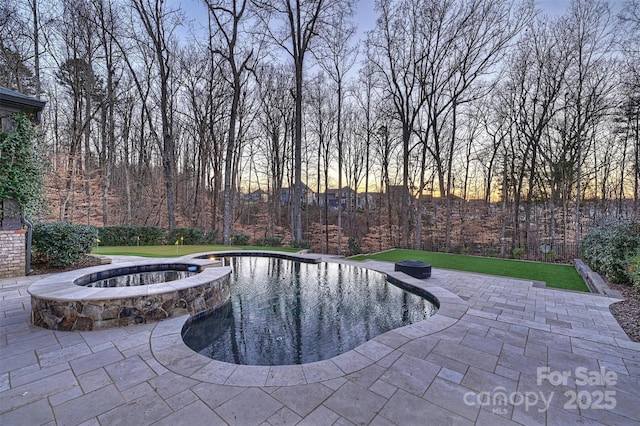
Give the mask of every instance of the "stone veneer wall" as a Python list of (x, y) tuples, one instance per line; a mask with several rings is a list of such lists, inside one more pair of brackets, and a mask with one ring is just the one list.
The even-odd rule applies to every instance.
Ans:
[(25, 231), (20, 230), (0, 231), (0, 278), (7, 278), (25, 275)]
[(51, 300), (32, 296), (31, 300), (33, 325), (55, 330), (70, 331), (88, 331), (158, 321), (168, 318), (189, 314), (194, 315), (201, 312), (213, 310), (227, 303), (230, 298), (229, 273), (210, 282), (193, 287), (166, 293), (117, 299), (101, 300), (81, 300), (71, 301)]

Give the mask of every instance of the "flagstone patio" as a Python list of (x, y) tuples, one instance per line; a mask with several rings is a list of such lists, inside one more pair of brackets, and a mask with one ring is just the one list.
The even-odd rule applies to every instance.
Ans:
[[(345, 354), (317, 363), (279, 367), (239, 366), (217, 362), (193, 353), (182, 343), (179, 332), (187, 316), (156, 323), (87, 332), (55, 332), (30, 325), (30, 299), (26, 289), (42, 275), (0, 280), (0, 425), (97, 425), (132, 424), (184, 425), (197, 424), (278, 425), (282, 424), (331, 425), (371, 424), (376, 425), (474, 424), (493, 425), (640, 424), (640, 343), (631, 342), (607, 308), (617, 300), (605, 296), (548, 289), (538, 283), (500, 277), (434, 269), (430, 279), (410, 281), (437, 295), (442, 306), (437, 314), (423, 322), (390, 331)], [(389, 263), (371, 262), (357, 263), (409, 281)]]

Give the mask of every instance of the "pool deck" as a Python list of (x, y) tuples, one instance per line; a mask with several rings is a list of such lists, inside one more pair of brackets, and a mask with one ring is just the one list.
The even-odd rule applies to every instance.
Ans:
[[(608, 306), (618, 300), (604, 296), (543, 288), (534, 282), (433, 268), (431, 278), (418, 283), (441, 299), (442, 307), (436, 315), (420, 323), (390, 331), (349, 352), (320, 363), (281, 367), (239, 366), (212, 361), (191, 352), (180, 340), (179, 331), (187, 316), (156, 323), (87, 332), (52, 331), (30, 325), (30, 300), (26, 287), (44, 277), (35, 276), (0, 280), (0, 425), (202, 425), (279, 425), (283, 424), (328, 425), (372, 424), (377, 425), (475, 424), (486, 425), (613, 425), (640, 425), (640, 343), (631, 342), (610, 313)], [(393, 274), (394, 264), (369, 261), (357, 264)]]

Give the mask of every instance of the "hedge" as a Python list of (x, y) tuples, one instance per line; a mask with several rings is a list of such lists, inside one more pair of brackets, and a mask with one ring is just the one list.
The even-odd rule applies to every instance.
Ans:
[(111, 226), (107, 227), (98, 228), (98, 237), (100, 240), (100, 245), (107, 246), (140, 246), (172, 244), (177, 240), (184, 244), (190, 245), (205, 244), (215, 244), (217, 241), (217, 230), (210, 231), (206, 233), (202, 229), (196, 228), (177, 228), (171, 232), (167, 232), (160, 227), (152, 226)]
[(74, 224), (62, 222), (63, 223), (36, 223), (33, 227), (33, 235), (32, 246), (34, 253), (42, 257), (44, 261), (55, 267), (73, 264), (91, 252), (93, 246), (96, 242), (98, 235), (96, 228), (92, 226)]
[(100, 245), (111, 246), (161, 245), (166, 243), (165, 232), (162, 228), (154, 226), (111, 226), (98, 228), (98, 237), (100, 240)]
[(640, 246), (640, 221), (625, 221), (608, 219), (602, 221), (588, 232), (582, 241), (581, 248), (583, 260), (595, 271), (603, 275), (612, 282), (622, 284), (633, 283), (634, 259)]

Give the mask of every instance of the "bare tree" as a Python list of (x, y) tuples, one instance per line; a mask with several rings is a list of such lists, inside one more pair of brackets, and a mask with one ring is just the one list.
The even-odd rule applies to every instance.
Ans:
[(402, 186), (400, 208), (403, 212), (401, 219), (401, 247), (408, 247), (410, 201), (409, 172), (410, 141), (421, 109), (427, 99), (425, 61), (427, 44), (422, 37), (421, 25), (424, 23), (421, 18), (425, 3), (421, 1), (398, 0), (396, 1), (378, 1), (377, 6), (380, 14), (375, 31), (370, 33), (367, 43), (368, 57), (384, 81), (383, 89), (393, 104), (395, 117), (400, 123), (402, 131)]
[[(316, 189), (318, 205), (323, 207), (320, 222), (324, 222), (324, 251), (329, 253), (329, 186), (329, 181), (331, 169), (330, 164), (334, 160), (332, 138), (336, 131), (336, 117), (335, 98), (329, 95), (330, 91), (324, 74), (319, 72), (310, 84), (310, 95), (307, 103), (309, 111), (309, 122), (308, 126), (317, 140), (317, 167), (316, 176), (317, 184)], [(341, 203), (338, 199), (338, 209)], [(324, 193), (320, 194), (323, 187)]]
[(634, 209), (636, 217), (640, 217), (640, 0), (629, 0), (618, 18), (623, 22), (623, 31), (629, 36), (622, 45), (625, 58), (624, 63), (625, 76), (624, 80), (628, 95), (626, 113), (628, 136), (632, 143), (633, 149), (631, 154), (633, 175), (632, 180), (632, 187), (634, 203)]
[[(503, 122), (511, 123), (513, 133), (505, 139), (505, 158), (509, 159), (508, 169), (504, 167), (505, 179), (503, 191), (509, 187), (514, 198), (512, 213), (514, 236), (512, 240), (512, 248), (520, 246), (519, 220), (522, 197), (526, 196), (525, 211), (525, 241), (528, 237), (529, 215), (535, 187), (539, 174), (539, 162), (541, 140), (547, 135), (549, 123), (562, 110), (563, 82), (569, 66), (568, 43), (560, 34), (554, 21), (543, 16), (539, 21), (534, 22), (520, 41), (515, 52), (508, 62), (507, 68), (506, 85), (500, 92), (503, 104), (500, 108)], [(554, 191), (552, 199), (556, 198)]]
[[(594, 121), (599, 119), (602, 114), (601, 100), (606, 93), (610, 81), (603, 74), (598, 75), (598, 68), (606, 68), (609, 54), (616, 41), (611, 23), (611, 16), (608, 3), (600, 0), (573, 0), (566, 21), (567, 31), (572, 43), (571, 47), (575, 57), (568, 74), (569, 79), (568, 84), (572, 89), (569, 93), (575, 120), (571, 137), (576, 146), (576, 183), (574, 228), (576, 235), (575, 239), (578, 248), (581, 240), (580, 210), (583, 193), (583, 182), (582, 169), (585, 156), (588, 129), (592, 128)], [(577, 257), (581, 253), (577, 247)]]
[(33, 30), (34, 66), (34, 76), (35, 96), (39, 98), (41, 94), (40, 60), (41, 55), (40, 52), (40, 24), (39, 15), (38, 0), (31, 0), (31, 6)]
[(290, 133), (293, 110), (290, 91), (293, 83), (291, 76), (283, 67), (267, 65), (266, 64), (258, 69), (257, 84), (261, 112), (258, 119), (266, 138), (263, 148), (263, 154), (266, 165), (266, 174), (268, 178), (267, 186), (270, 190), (269, 200), (270, 206), (266, 231), (268, 235), (273, 235), (276, 226), (280, 225), (282, 201), (282, 189), (286, 166), (290, 150)]
[(221, 46), (214, 48), (214, 53), (221, 56), (225, 61), (230, 74), (228, 79), (232, 90), (232, 96), (229, 114), (226, 150), (225, 160), (223, 206), (223, 243), (229, 246), (232, 224), (232, 215), (233, 165), (236, 160), (234, 154), (238, 148), (236, 143), (239, 107), (242, 89), (246, 82), (246, 75), (253, 67), (256, 57), (252, 48), (242, 44), (240, 39), (242, 28), (247, 17), (249, 0), (205, 0), (217, 33), (221, 40)]
[(104, 114), (102, 126), (102, 146), (100, 158), (100, 167), (103, 173), (102, 196), (102, 225), (107, 226), (109, 222), (109, 208), (108, 197), (111, 184), (111, 179), (115, 150), (115, 124), (116, 87), (118, 83), (116, 73), (116, 61), (118, 61), (114, 39), (119, 31), (117, 27), (119, 19), (114, 10), (113, 0), (92, 0), (89, 18), (93, 17), (97, 32), (97, 36), (102, 49), (102, 58), (104, 62), (106, 75), (105, 88), (105, 97), (102, 107)]
[[(70, 3), (65, 1), (63, 14), (66, 24), (62, 29), (62, 35), (65, 45), (65, 53), (56, 75), (57, 82), (66, 87), (71, 103), (71, 116), (67, 118), (67, 123), (69, 134), (64, 194), (60, 206), (59, 221), (74, 221), (74, 209), (73, 198), (75, 194), (77, 176), (83, 175), (85, 182), (85, 191), (90, 193), (91, 155), (90, 146), (91, 136), (91, 126), (94, 116), (99, 109), (94, 106), (93, 100), (99, 98), (102, 90), (100, 78), (95, 72), (93, 65), (95, 54), (95, 31), (87, 17), (86, 9), (88, 5), (86, 2)], [(86, 212), (88, 222), (90, 213), (90, 207)], [(82, 161), (84, 151), (84, 168)]]
[(176, 226), (175, 207), (175, 183), (174, 179), (175, 157), (175, 144), (172, 134), (172, 117), (170, 93), (170, 89), (172, 54), (170, 47), (172, 42), (173, 32), (179, 24), (179, 16), (176, 10), (166, 10), (163, 0), (132, 0), (132, 4), (142, 24), (156, 57), (156, 64), (159, 77), (160, 95), (160, 108), (162, 127), (162, 159), (165, 182), (168, 226), (171, 232)]
[[(293, 235), (295, 240), (299, 242), (303, 240), (301, 207), (303, 194), (302, 183), (302, 145), (303, 91), (305, 58), (312, 48), (312, 44), (320, 32), (330, 30), (327, 24), (332, 14), (336, 13), (344, 6), (345, 2), (336, 0), (283, 0), (273, 1), (253, 0), (266, 14), (262, 19), (265, 24), (264, 29), (272, 35), (272, 39), (291, 56), (294, 65), (295, 85), (294, 144), (294, 187), (292, 205), (293, 203)], [(272, 33), (270, 19), (274, 16), (284, 22), (284, 29), (278, 33)]]
[(508, 1), (480, 1), (471, 3), (457, 2), (446, 2), (440, 7), (433, 7), (426, 25), (422, 26), (430, 33), (426, 38), (432, 43), (429, 51), (427, 84), (432, 85), (427, 105), (432, 143), (425, 145), (435, 159), (441, 197), (445, 197), (446, 207), (446, 228), (445, 247), (449, 251), (450, 241), (451, 200), (453, 179), (453, 161), (457, 151), (457, 138), (459, 109), (466, 104), (491, 92), (493, 86), (483, 87), (477, 84), (480, 79), (492, 71), (499, 61), (511, 41), (527, 22), (532, 10), (530, 5), (517, 6)]
[(338, 168), (337, 172), (338, 178), (338, 188), (340, 192), (340, 197), (338, 209), (338, 254), (342, 255), (342, 201), (341, 203), (343, 184), (343, 147), (344, 141), (343, 120), (344, 86), (345, 75), (351, 70), (355, 62), (358, 51), (357, 45), (351, 45), (356, 26), (349, 20), (352, 13), (350, 1), (345, 3), (339, 14), (334, 15), (330, 24), (333, 30), (329, 33), (323, 34), (321, 43), (315, 53), (320, 65), (335, 83), (337, 94), (337, 113), (336, 118), (337, 122), (336, 135)]
[(380, 99), (377, 97), (375, 75), (375, 68), (369, 63), (365, 62), (360, 69), (357, 85), (353, 90), (356, 102), (358, 104), (363, 116), (363, 128), (366, 147), (365, 152), (365, 162), (364, 166), (365, 170), (365, 180), (364, 187), (366, 227), (366, 232), (369, 233), (370, 219), (370, 208), (369, 198), (371, 170), (371, 154), (373, 139), (377, 129), (374, 103)]
[[(409, 163), (412, 147), (410, 143), (423, 109), (426, 123), (421, 125), (425, 133), (420, 136), (421, 143), (414, 145), (429, 150), (434, 159), (437, 169), (441, 197), (447, 200), (446, 248), (449, 249), (450, 199), (452, 185), (453, 161), (456, 150), (457, 115), (459, 107), (480, 95), (474, 89), (476, 81), (488, 73), (496, 66), (508, 44), (520, 30), (531, 12), (531, 8), (515, 9), (509, 1), (484, 1), (464, 2), (455, 0), (439, 1), (424, 0), (419, 2), (400, 0), (393, 2), (379, 2), (381, 17), (374, 37), (369, 40), (379, 53), (373, 57), (386, 80), (385, 89), (389, 91), (395, 107), (396, 118), (402, 123), (403, 163), (403, 183), (406, 194), (402, 206), (409, 212)], [(406, 247), (409, 228), (409, 216), (404, 214), (402, 228), (402, 245)], [(418, 188), (418, 195), (422, 193), (423, 188)], [(424, 171), (424, 159), (421, 163)], [(424, 178), (419, 185), (424, 185)]]
[(29, 50), (30, 44), (30, 25), (17, 0), (8, 0), (0, 3), (0, 85), (24, 93), (34, 93), (36, 89), (37, 79), (34, 78), (34, 71), (30, 63), (33, 53)]

